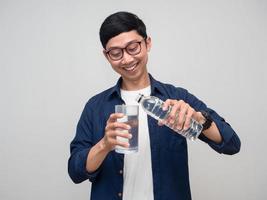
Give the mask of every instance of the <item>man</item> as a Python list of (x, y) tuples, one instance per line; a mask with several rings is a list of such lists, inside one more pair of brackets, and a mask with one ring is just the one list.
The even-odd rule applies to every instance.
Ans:
[[(114, 152), (115, 146), (127, 147), (128, 143), (117, 141), (116, 136), (131, 138), (130, 126), (116, 121), (123, 116), (113, 111), (116, 104), (136, 104), (135, 99), (138, 93), (156, 96), (165, 101), (164, 107), (173, 106), (170, 116), (165, 123), (173, 124), (178, 111), (177, 128), (187, 130), (191, 117), (203, 125), (203, 130), (199, 137), (217, 152), (227, 154), (234, 154), (240, 151), (240, 140), (230, 125), (213, 110), (209, 108), (201, 101), (184, 89), (175, 87), (169, 84), (162, 83), (154, 79), (147, 70), (148, 53), (151, 47), (151, 39), (146, 33), (146, 28), (143, 22), (136, 15), (126, 12), (118, 12), (107, 17), (100, 28), (100, 37), (104, 55), (113, 68), (121, 77), (115, 86), (91, 98), (86, 105), (77, 126), (76, 136), (71, 143), (71, 154), (68, 165), (69, 175), (76, 184), (88, 179), (92, 182), (91, 195), (91, 200), (107, 200), (111, 199), (136, 200), (170, 200), (174, 199), (181, 200), (187, 200), (191, 199), (188, 170), (188, 163), (187, 142), (185, 138), (148, 116), (140, 108), (139, 131), (139, 153), (125, 155)], [(129, 130), (128, 132), (120, 132), (117, 128)]]

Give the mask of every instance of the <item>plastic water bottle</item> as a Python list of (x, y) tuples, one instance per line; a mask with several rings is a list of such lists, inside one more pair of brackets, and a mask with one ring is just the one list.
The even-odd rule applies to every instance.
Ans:
[[(136, 99), (136, 100), (142, 107), (146, 113), (155, 119), (161, 121), (167, 119), (171, 111), (172, 107), (171, 105), (167, 110), (162, 110), (164, 102), (160, 99), (154, 96), (144, 96), (143, 94), (139, 94)], [(178, 130), (176, 127), (178, 116), (177, 114), (174, 124), (170, 125), (168, 124), (164, 124), (176, 132), (180, 134), (186, 138), (192, 140), (196, 140), (201, 132), (203, 127), (202, 126), (202, 125), (195, 120), (191, 118), (190, 127), (186, 130)]]

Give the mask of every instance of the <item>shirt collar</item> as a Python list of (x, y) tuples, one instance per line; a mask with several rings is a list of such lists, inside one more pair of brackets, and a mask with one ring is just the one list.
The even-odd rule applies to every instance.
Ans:
[(153, 78), (151, 74), (149, 74), (151, 86), (151, 95), (156, 95), (157, 93), (162, 94), (164, 94), (164, 88), (162, 87), (162, 83)]
[[(149, 74), (150, 81), (151, 87), (151, 94), (154, 95), (157, 93), (164, 94), (164, 90), (162, 86), (162, 83), (161, 83), (153, 78), (151, 74)], [(120, 97), (121, 97), (121, 92), (120, 90), (122, 81), (122, 77), (120, 77), (117, 82), (115, 86), (111, 88), (110, 92), (108, 93), (108, 97), (110, 98), (114, 95), (116, 95)]]

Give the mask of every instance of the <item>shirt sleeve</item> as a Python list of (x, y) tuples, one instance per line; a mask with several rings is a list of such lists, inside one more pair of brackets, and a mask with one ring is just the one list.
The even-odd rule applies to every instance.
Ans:
[(80, 183), (88, 179), (93, 182), (99, 172), (101, 167), (97, 170), (95, 172), (89, 173), (86, 169), (86, 165), (88, 154), (93, 145), (93, 134), (92, 117), (92, 113), (88, 102), (82, 113), (76, 129), (76, 134), (70, 145), (70, 157), (68, 161), (68, 171), (69, 175), (75, 184), (76, 183)]
[(223, 141), (219, 144), (216, 143), (211, 140), (201, 133), (199, 137), (199, 139), (205, 142), (213, 149), (219, 153), (227, 154), (230, 155), (238, 153), (240, 150), (241, 144), (240, 140), (238, 136), (233, 129), (230, 124), (226, 122), (224, 118), (223, 118), (212, 109), (207, 107), (208, 106), (196, 97), (188, 92), (187, 90), (183, 89), (182, 90), (182, 98), (183, 96), (185, 102), (189, 103), (196, 111), (205, 111), (209, 113), (212, 119), (217, 126), (222, 137)]

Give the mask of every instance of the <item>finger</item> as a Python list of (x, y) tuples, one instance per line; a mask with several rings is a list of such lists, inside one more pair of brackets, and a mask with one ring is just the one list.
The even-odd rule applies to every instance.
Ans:
[(170, 105), (170, 103), (171, 99), (167, 99), (163, 104), (163, 105), (162, 109), (165, 111), (167, 110)]
[(203, 114), (202, 116), (201, 112), (196, 112), (194, 109), (194, 112), (192, 116), (192, 118), (199, 122), (203, 122)]
[(168, 120), (168, 123), (173, 124), (174, 124), (176, 119), (177, 119), (177, 116), (181, 107), (183, 103), (183, 102), (180, 101), (179, 103), (178, 101), (172, 106), (171, 113), (170, 111), (169, 116), (167, 120)]
[(115, 144), (121, 147), (128, 148), (130, 146), (128, 142), (126, 142), (117, 140), (116, 139)]
[(191, 119), (195, 111), (193, 108), (189, 108), (187, 112), (187, 113), (184, 125), (183, 129), (186, 130), (190, 127), (191, 121)]
[(119, 145), (124, 147), (128, 147), (129, 143), (129, 138), (127, 138), (131, 135), (129, 133), (121, 132), (116, 131), (117, 136), (116, 139), (116, 145)]
[(163, 106), (163, 110), (168, 110), (168, 107), (171, 106), (175, 105), (178, 101), (173, 99), (168, 99), (164, 102)]
[(132, 138), (132, 134), (131, 134), (127, 131), (128, 132), (122, 131), (117, 130), (115, 131), (111, 131), (107, 132), (105, 136), (105, 140), (108, 146), (112, 146), (117, 145), (117, 141), (124, 142), (128, 143), (128, 140)]
[(177, 126), (178, 130), (184, 129), (183, 128), (186, 118), (187, 113), (189, 108), (190, 108), (189, 104), (183, 102), (183, 104), (181, 106), (178, 117), (178, 121)]
[(124, 130), (116, 130), (115, 132), (114, 130), (114, 135), (117, 136), (128, 139), (131, 139), (132, 138), (132, 134), (128, 131)]
[(107, 122), (107, 123), (116, 122), (118, 118), (121, 118), (125, 115), (122, 113), (112, 113), (109, 117), (108, 121)]
[(117, 146), (117, 145), (121, 147), (128, 148), (129, 147), (129, 143), (125, 141), (121, 141), (115, 138), (109, 138), (108, 141), (109, 145), (113, 148), (112, 149), (116, 148), (114, 147)]
[(111, 122), (113, 123), (108, 123), (105, 129), (106, 131), (111, 130), (118, 129), (118, 128), (127, 130), (131, 129), (131, 126), (125, 123), (119, 122)]

